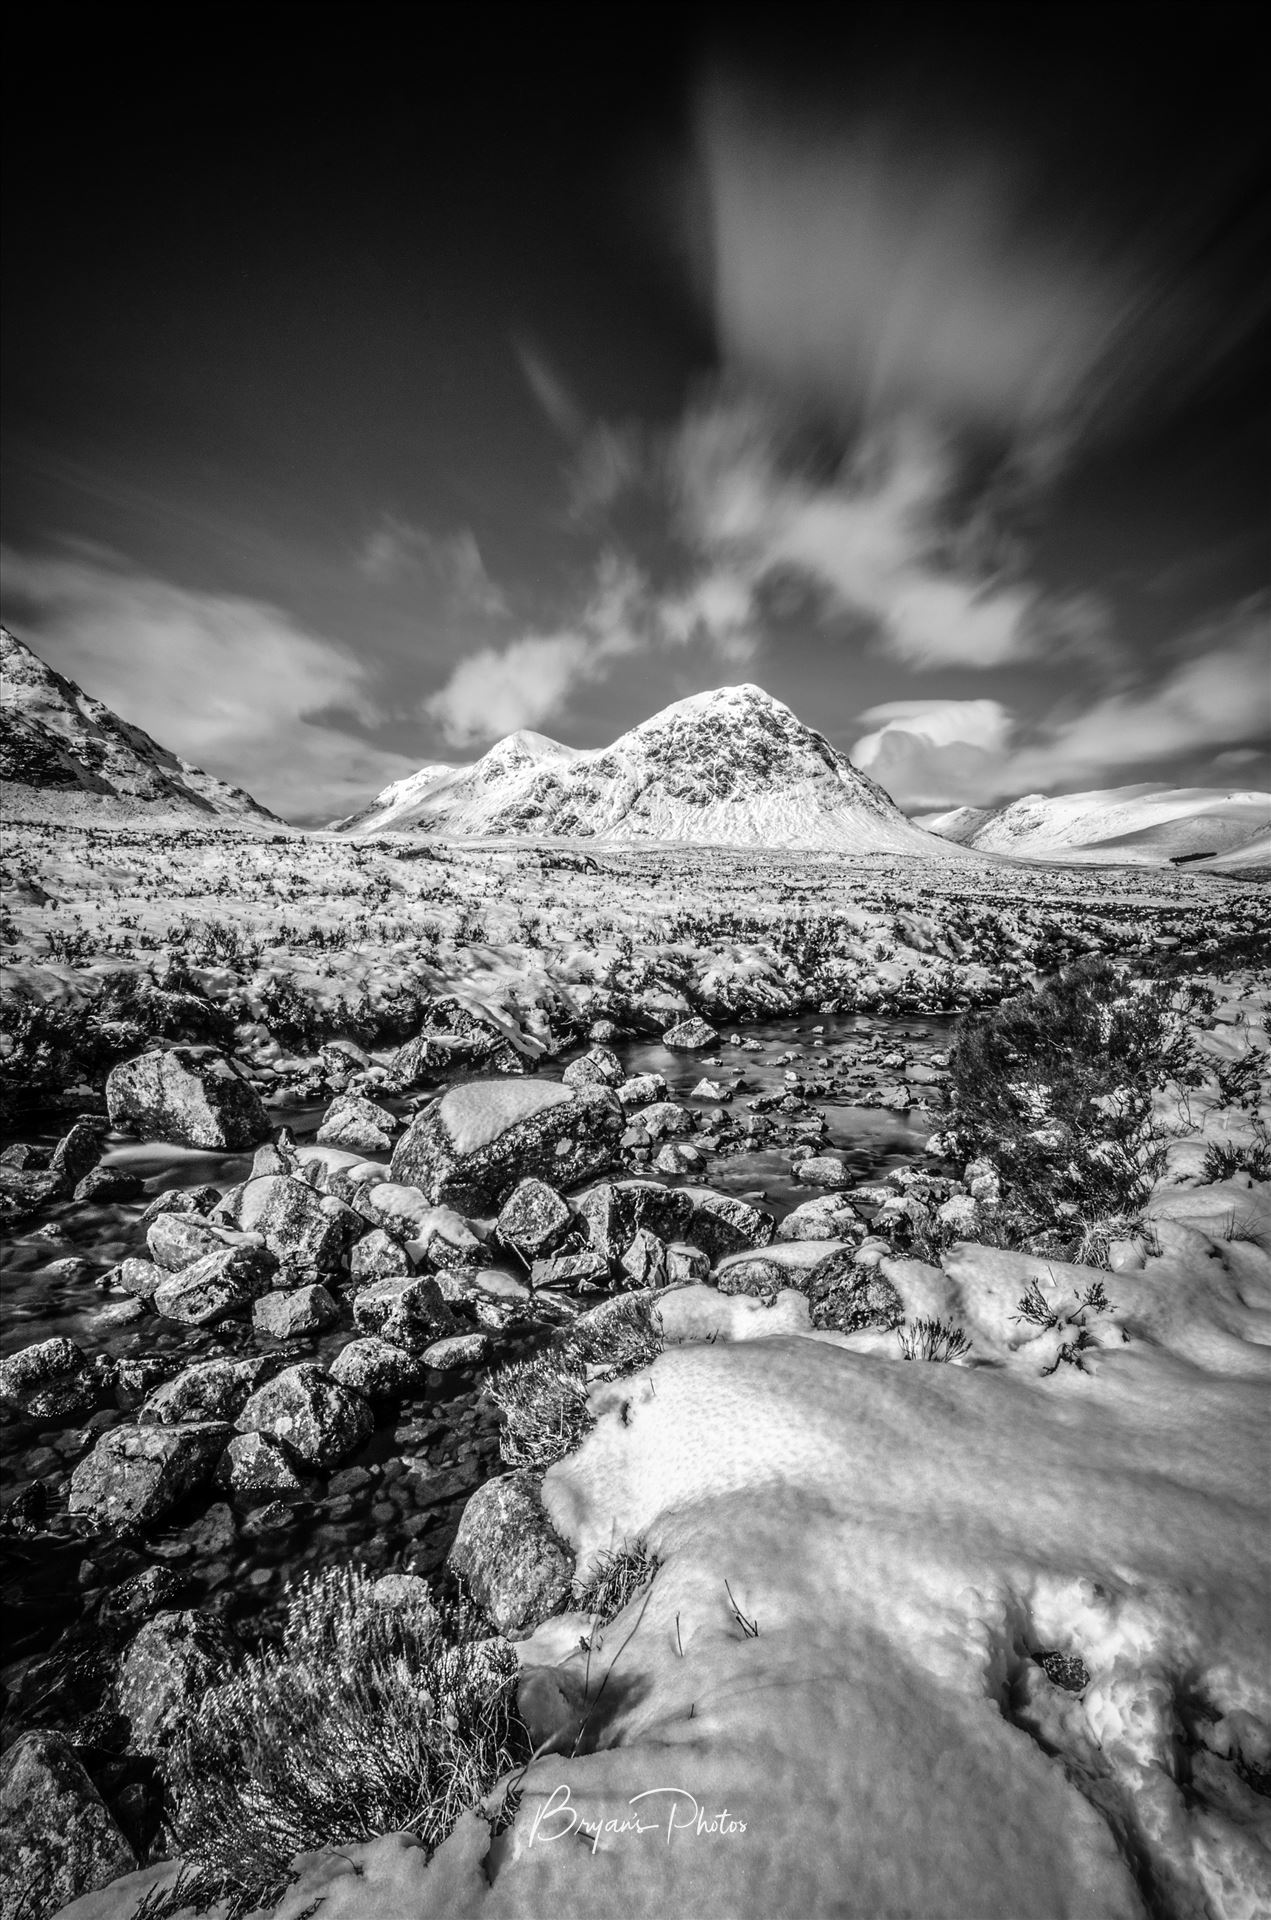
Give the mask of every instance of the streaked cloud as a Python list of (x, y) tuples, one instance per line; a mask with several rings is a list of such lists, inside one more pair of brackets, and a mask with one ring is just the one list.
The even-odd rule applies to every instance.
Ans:
[(366, 537), (357, 556), (358, 569), (377, 586), (391, 586), (408, 579), (422, 577), (444, 595), (459, 611), (489, 617), (500, 616), (509, 610), (503, 592), (488, 573), (474, 533), (467, 527), (442, 535), (387, 513)]

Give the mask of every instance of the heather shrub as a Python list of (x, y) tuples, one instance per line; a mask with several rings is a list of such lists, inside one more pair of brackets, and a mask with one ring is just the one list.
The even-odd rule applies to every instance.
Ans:
[(950, 1057), (950, 1078), (959, 1133), (996, 1162), (1011, 1200), (1038, 1224), (1129, 1211), (1142, 1203), (1163, 1160), (1165, 1136), (1153, 1119), (1153, 1094), (1168, 1082), (1194, 1087), (1202, 1077), (1190, 1044), (1189, 1019), (1203, 1003), (1203, 995), (1183, 981), (1131, 982), (1108, 960), (1087, 959), (1067, 969), (1045, 985), (959, 1023)]
[(593, 1423), (587, 1405), (588, 1388), (598, 1379), (612, 1379), (651, 1362), (664, 1345), (660, 1318), (651, 1303), (638, 1296), (624, 1296), (586, 1316), (556, 1338), (551, 1346), (523, 1361), (511, 1363), (492, 1374), (487, 1385), (501, 1415), (500, 1453), (511, 1466), (544, 1466), (563, 1457), (577, 1446)]
[(378, 1605), (366, 1576), (346, 1566), (309, 1577), (292, 1591), (280, 1645), (266, 1645), (201, 1697), (164, 1767), (172, 1841), (186, 1863), (180, 1881), (163, 1899), (146, 1907), (147, 1920), (223, 1900), (231, 1920), (282, 1897), (297, 1853), (367, 1841), (385, 1832), (409, 1830), (432, 1851), (447, 1837), (462, 1811), (480, 1805), (500, 1777), (524, 1755), (525, 1741), (514, 1711), (516, 1659), (502, 1643), (450, 1641), (441, 1635), (434, 1612)]

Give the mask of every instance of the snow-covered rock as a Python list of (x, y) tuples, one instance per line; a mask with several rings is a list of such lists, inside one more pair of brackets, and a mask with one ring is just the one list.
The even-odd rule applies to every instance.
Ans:
[(500, 1204), (520, 1178), (533, 1175), (565, 1187), (608, 1165), (622, 1127), (622, 1110), (612, 1091), (598, 1087), (569, 1088), (551, 1080), (477, 1080), (452, 1088), (420, 1113), (395, 1148), (390, 1169), (392, 1182), (418, 1186), (430, 1200), (479, 1213)]

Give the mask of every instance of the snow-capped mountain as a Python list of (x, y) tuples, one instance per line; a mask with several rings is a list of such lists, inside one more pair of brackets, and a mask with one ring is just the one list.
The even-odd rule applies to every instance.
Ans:
[(1048, 797), (1032, 793), (996, 810), (967, 807), (919, 817), (920, 823), (933, 833), (976, 850), (1033, 859), (1158, 864), (1180, 861), (1197, 867), (1271, 864), (1271, 793), (1198, 788), (1167, 789), (1141, 785)]
[(518, 732), (501, 741), (474, 765), (446, 770), (430, 767), (382, 792), (372, 806), (336, 825), (348, 832), (412, 831), (453, 836), (532, 836), (885, 850), (940, 857), (932, 837), (909, 822), (886, 793), (781, 702), (752, 684), (697, 694), (673, 704), (602, 749), (577, 751), (536, 733)]
[(62, 802), (91, 800), (153, 803), (170, 812), (265, 822), (277, 818), (243, 791), (183, 761), (46, 664), (8, 630), (0, 626), (0, 780)]

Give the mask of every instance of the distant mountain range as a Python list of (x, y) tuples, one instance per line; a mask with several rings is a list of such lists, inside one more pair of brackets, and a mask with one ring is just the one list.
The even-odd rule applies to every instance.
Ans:
[(605, 748), (580, 751), (533, 732), (512, 733), (472, 766), (429, 766), (383, 790), (369, 808), (333, 824), (339, 831), (364, 835), (406, 831), (451, 836), (571, 837), (895, 852), (937, 859), (948, 854), (935, 838), (910, 822), (885, 792), (786, 706), (757, 686), (744, 685), (693, 695), (661, 711)]
[(47, 665), (9, 631), (0, 626), (0, 780), (44, 798), (58, 817), (78, 813), (89, 819), (105, 802), (141, 803), (146, 811), (224, 818), (234, 822), (274, 822), (277, 818), (245, 792), (182, 760)]
[(1176, 864), (1220, 871), (1271, 867), (1271, 793), (1199, 788), (1164, 789), (1143, 785), (1048, 797), (1035, 793), (993, 810), (968, 807), (917, 817), (929, 831), (976, 851), (1047, 861), (1059, 860), (1088, 863)]

